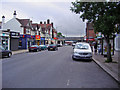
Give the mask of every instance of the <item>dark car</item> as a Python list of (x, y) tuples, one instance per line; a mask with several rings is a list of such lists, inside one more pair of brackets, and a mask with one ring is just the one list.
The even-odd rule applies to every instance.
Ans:
[(54, 51), (58, 50), (58, 48), (56, 44), (50, 44), (48, 47), (48, 51), (52, 50), (56, 50)]
[(34, 51), (39, 52), (37, 51), (41, 51), (41, 48), (37, 45), (33, 45), (29, 47), (29, 52)]
[(11, 57), (12, 53), (10, 50), (5, 50), (1, 45), (0, 47), (0, 58), (5, 57)]

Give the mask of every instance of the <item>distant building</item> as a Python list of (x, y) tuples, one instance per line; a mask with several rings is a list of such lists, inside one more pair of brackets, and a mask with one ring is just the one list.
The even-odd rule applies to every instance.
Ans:
[(75, 42), (75, 43), (78, 42), (83, 42), (84, 41), (84, 37), (65, 37), (64, 40), (65, 38), (65, 43), (69, 44), (70, 45)]
[(95, 32), (94, 31), (93, 24), (92, 23), (88, 23), (87, 21), (86, 26), (86, 39), (87, 43), (89, 41), (94, 41), (96, 36)]
[(0, 30), (2, 27), (2, 22), (0, 20)]

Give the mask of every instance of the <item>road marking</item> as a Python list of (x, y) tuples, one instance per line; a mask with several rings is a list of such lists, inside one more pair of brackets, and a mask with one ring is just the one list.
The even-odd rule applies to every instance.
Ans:
[(67, 81), (67, 86), (69, 86), (70, 82), (70, 80)]

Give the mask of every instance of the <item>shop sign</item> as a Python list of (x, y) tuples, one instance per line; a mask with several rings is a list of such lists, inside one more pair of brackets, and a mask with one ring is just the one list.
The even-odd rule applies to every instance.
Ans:
[(36, 40), (40, 40), (40, 35), (36, 35), (35, 38), (36, 36)]
[(58, 38), (54, 37), (55, 40)]
[(92, 38), (90, 39), (91, 38), (85, 40), (89, 41), (87, 40), (91, 41), (95, 41), (94, 37), (92, 40)]
[(19, 38), (20, 36), (21, 35), (17, 32), (10, 32), (10, 36), (15, 38)]
[(9, 35), (5, 33), (2, 33), (2, 36), (6, 36), (9, 37)]

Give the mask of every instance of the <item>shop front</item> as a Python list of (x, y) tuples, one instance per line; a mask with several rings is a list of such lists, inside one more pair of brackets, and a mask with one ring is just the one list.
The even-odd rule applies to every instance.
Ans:
[(43, 37), (41, 37), (40, 45), (41, 43), (41, 45), (45, 45), (45, 38)]
[(57, 43), (58, 38), (54, 37), (54, 42), (55, 40), (54, 44), (58, 44)]
[(18, 32), (10, 32), (10, 50), (14, 51), (19, 49), (19, 43), (20, 33)]
[(45, 38), (45, 45), (48, 45), (49, 43), (49, 39), (47, 38)]
[(36, 45), (40, 45), (40, 41), (41, 39), (40, 35), (35, 35), (36, 43)]
[(0, 34), (0, 46), (1, 44), (4, 49), (5, 47), (5, 50), (10, 50), (10, 46), (9, 48), (10, 45), (10, 41), (9, 32), (3, 31), (1, 29)]
[(32, 44), (32, 42), (31, 35), (20, 35), (19, 42), (19, 49), (28, 49), (28, 46), (29, 48)]
[(31, 45), (36, 45), (35, 35), (32, 35), (31, 38)]

